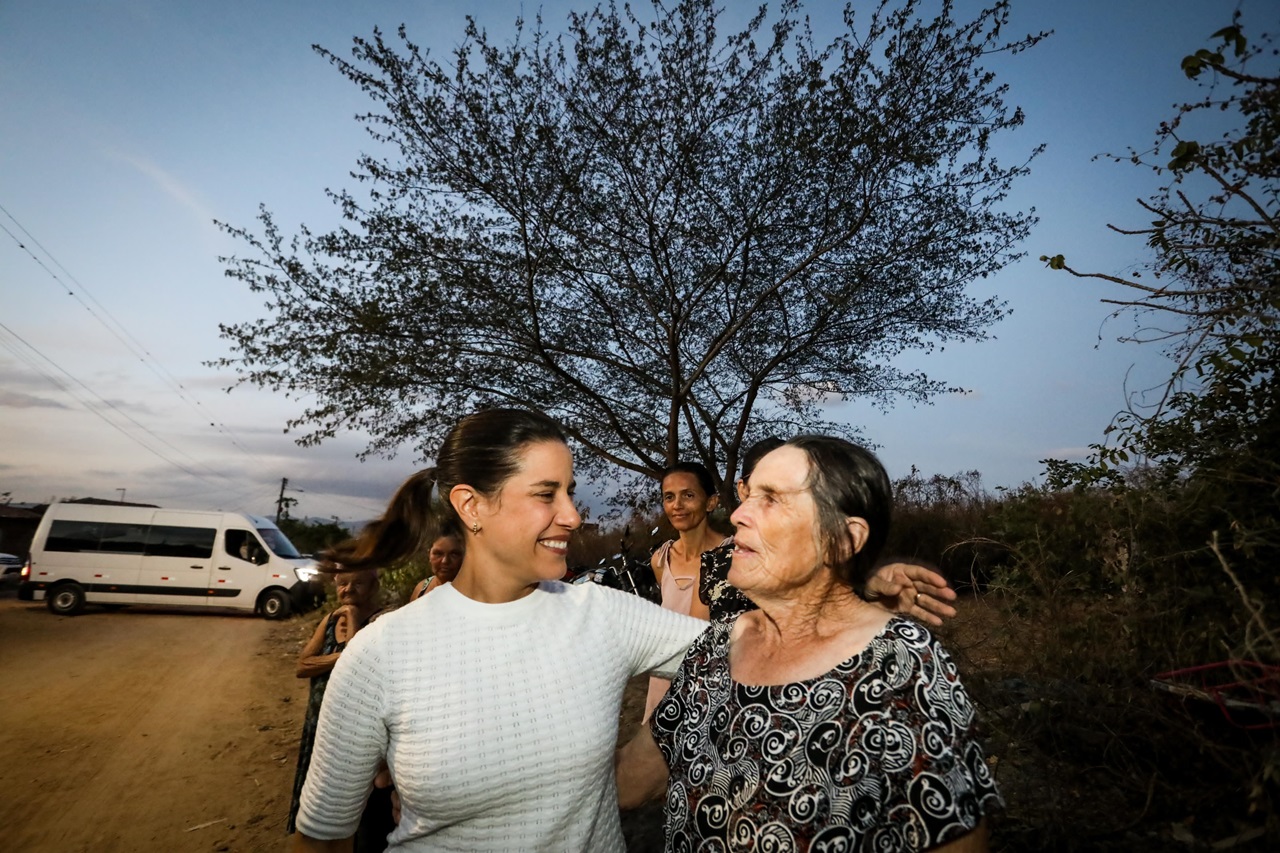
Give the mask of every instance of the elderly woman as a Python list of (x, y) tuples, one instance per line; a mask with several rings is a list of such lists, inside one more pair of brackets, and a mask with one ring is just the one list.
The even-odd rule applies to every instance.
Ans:
[(985, 851), (985, 815), (1001, 801), (974, 734), (974, 712), (950, 658), (925, 627), (867, 603), (857, 594), (887, 536), (891, 507), (890, 483), (874, 455), (840, 438), (801, 436), (766, 454), (751, 473), (745, 500), (731, 517), (737, 527), (729, 580), (759, 607), (731, 621), (716, 622), (692, 645), (668, 693), (645, 730), (619, 754), (620, 803), (627, 808), (666, 789), (666, 850), (908, 850)]
[[(299, 655), (296, 670), (297, 677), (311, 679), (309, 696), (301, 739), (293, 793), (287, 824), (287, 833), (295, 833), (301, 795), (310, 766), (320, 712), (330, 676), (348, 642), (380, 612), (378, 608), (379, 578), (376, 570), (338, 571), (333, 576), (339, 606), (321, 621)], [(387, 783), (376, 787), (371, 803), (363, 812), (357, 837), (365, 836), (375, 841), (362, 849), (383, 849), (385, 845), (375, 843), (379, 832), (384, 840), (391, 827), (380, 828), (389, 821), (390, 805)]]

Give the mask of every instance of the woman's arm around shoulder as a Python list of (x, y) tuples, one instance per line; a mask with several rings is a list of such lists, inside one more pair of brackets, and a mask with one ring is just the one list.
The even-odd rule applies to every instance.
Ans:
[(617, 649), (621, 659), (628, 662), (631, 676), (652, 671), (667, 677), (674, 672), (689, 646), (708, 627), (708, 622), (663, 608), (637, 595), (592, 584), (584, 584), (579, 587), (585, 594), (593, 596), (592, 607), (599, 609), (607, 629), (606, 641)]
[(877, 569), (867, 580), (865, 595), (866, 600), (889, 611), (910, 616), (929, 625), (941, 626), (944, 620), (955, 616), (957, 611), (947, 603), (956, 600), (956, 594), (942, 575), (918, 563), (894, 562)]

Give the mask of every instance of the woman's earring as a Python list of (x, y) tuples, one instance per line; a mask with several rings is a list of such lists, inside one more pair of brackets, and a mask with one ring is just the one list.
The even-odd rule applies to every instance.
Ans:
[(479, 534), (481, 527), (479, 521), (473, 521), (470, 529), (473, 534)]

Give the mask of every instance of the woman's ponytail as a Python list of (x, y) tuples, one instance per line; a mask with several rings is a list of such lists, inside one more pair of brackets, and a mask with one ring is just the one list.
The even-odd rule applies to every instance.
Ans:
[(433, 498), (437, 479), (435, 467), (414, 474), (399, 487), (382, 516), (365, 527), (357, 536), (329, 548), (322, 555), (323, 561), (349, 571), (393, 567), (426, 550), (442, 525), (436, 515), (454, 515), (450, 513), (439, 513)]

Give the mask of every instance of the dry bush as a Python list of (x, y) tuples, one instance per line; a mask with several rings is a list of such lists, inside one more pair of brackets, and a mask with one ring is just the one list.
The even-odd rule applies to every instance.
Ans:
[(1278, 649), (1266, 621), (1268, 595), (1249, 586), (1257, 567), (1238, 573), (1229, 560), (1241, 554), (1213, 548), (1213, 531), (1178, 488), (1142, 488), (1054, 490), (1027, 487), (991, 500), (903, 508), (909, 523), (928, 523), (969, 538), (942, 545), (942, 553), (983, 547), (999, 559), (982, 564), (987, 591), (962, 601), (960, 619), (940, 632), (954, 652), (982, 714), (988, 742), (1008, 804), (993, 836), (995, 849), (1048, 851), (1206, 849), (1273, 849), (1280, 840), (1280, 742), (1275, 729), (1246, 730), (1235, 723), (1267, 721), (1264, 717), (1229, 720), (1215, 704), (1153, 689), (1152, 678), (1164, 672), (1231, 659), (1274, 663)]

